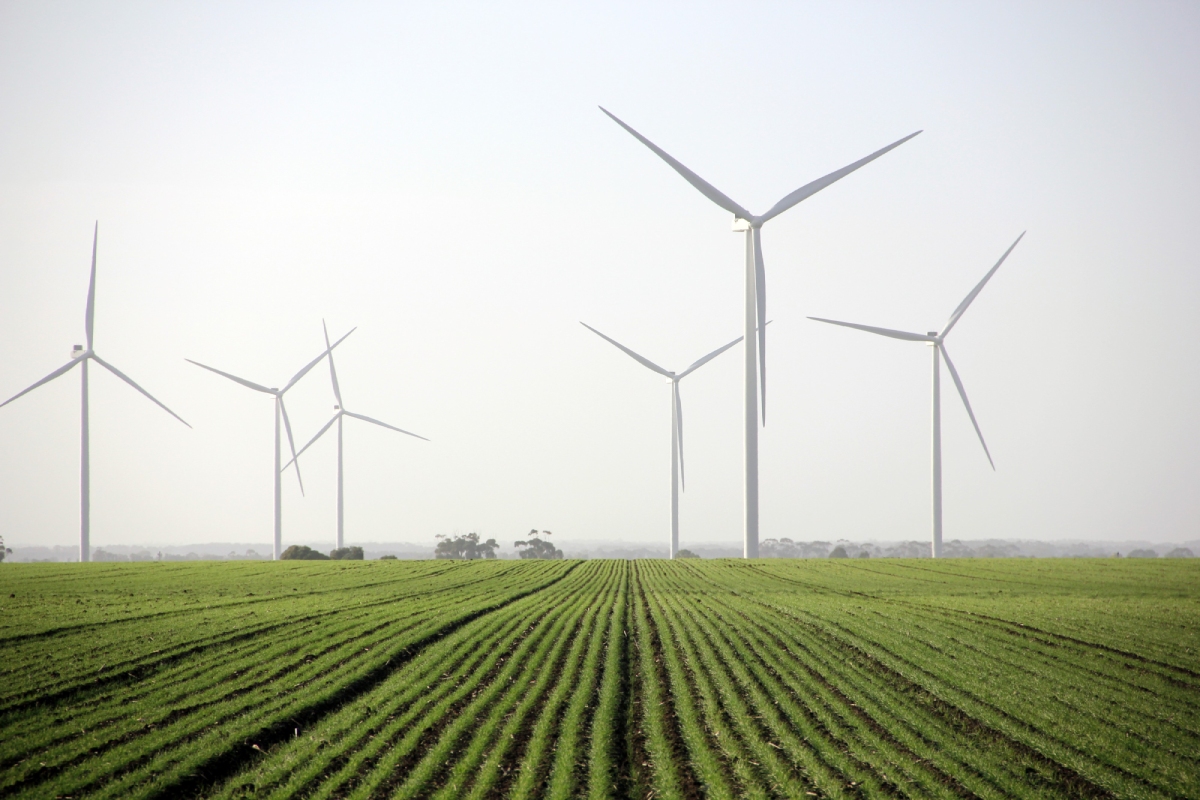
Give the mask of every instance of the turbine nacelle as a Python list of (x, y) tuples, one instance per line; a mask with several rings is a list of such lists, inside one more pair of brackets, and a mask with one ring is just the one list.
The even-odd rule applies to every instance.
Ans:
[(91, 354), (91, 350), (87, 350), (81, 345), (74, 345), (71, 352), (70, 357), (73, 359), (77, 359), (86, 357)]

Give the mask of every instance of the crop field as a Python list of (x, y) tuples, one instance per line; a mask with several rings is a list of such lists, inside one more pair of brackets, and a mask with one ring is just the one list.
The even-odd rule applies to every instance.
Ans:
[(243, 562), (120, 564), (3, 564), (0, 570), (0, 795), (4, 797), (189, 798), (469, 798), (1200, 797), (1200, 560), (893, 560), (740, 561)]

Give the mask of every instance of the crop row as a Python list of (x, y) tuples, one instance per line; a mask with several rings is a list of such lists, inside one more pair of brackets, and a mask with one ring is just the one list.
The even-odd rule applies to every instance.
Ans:
[[(303, 619), (370, 606), (455, 592), (484, 577), (469, 570), (443, 570), (410, 576), (405, 581), (375, 580), (330, 587), (324, 579), (316, 588), (302, 574), (291, 576), (296, 587), (273, 596), (255, 581), (244, 581), (245, 589), (232, 596), (234, 589), (228, 584), (213, 593), (184, 583), (171, 583), (169, 576), (153, 576), (161, 581), (156, 588), (173, 587), (166, 599), (160, 593), (139, 595), (155, 599), (123, 619), (101, 623), (87, 622), (85, 612), (97, 605), (115, 606), (126, 587), (113, 580), (97, 582), (98, 588), (76, 595), (68, 605), (75, 617), (43, 624), (36, 633), (10, 633), (11, 626), (5, 625), (0, 640), (6, 656), (1, 672), (0, 713), (30, 695), (39, 697), (70, 689), (76, 682), (93, 683), (98, 673), (127, 671), (151, 663), (188, 654), (229, 637), (250, 634)], [(54, 615), (43, 612), (43, 606), (54, 605), (54, 597), (34, 596), (27, 590), (20, 593), (36, 606), (36, 617), (54, 620)], [(230, 579), (245, 578), (234, 573)]]
[[(61, 696), (56, 704), (25, 706), (5, 716), (1, 791), (34, 789), (68, 795), (124, 796), (195, 779), (198, 771), (231, 768), (227, 753), (232, 742), (247, 738), (281, 738), (290, 721), (338, 707), (343, 696), (378, 682), (403, 664), (410, 652), (477, 617), (561, 578), (569, 564), (552, 569), (511, 570), (479, 584), (473, 592), (462, 587), (424, 603), (376, 604), (343, 612), (333, 609), (278, 626), (265, 635), (242, 638), (178, 659), (161, 662), (155, 670), (126, 673), (130, 678)], [(52, 713), (54, 725), (45, 724)]]
[[(21, 575), (1, 587), (33, 609), (40, 600), (57, 609), (40, 623), (20, 615), (0, 632), (6, 653), (0, 697), (0, 796), (348, 798), (716, 798), (903, 797), (921, 798), (1200, 797), (1200, 660), (1192, 645), (1199, 622), (1196, 572), (1187, 565), (1147, 566), (1157, 583), (1138, 585), (1139, 565), (873, 561), (778, 562), (625, 561), (274, 565), (129, 565), (82, 584), (70, 570), (43, 586)], [(79, 607), (91, 602), (113, 621), (96, 625)]]
[(618, 780), (617, 756), (624, 726), (619, 705), (627, 566), (621, 562), (597, 562), (581, 567), (559, 583), (475, 621), (427, 649), (382, 684), (263, 756), (261, 762), (229, 780), (217, 797), (416, 797), (575, 797), (594, 789), (598, 796), (612, 796), (606, 788)]
[[(803, 737), (822, 759), (840, 751), (872, 769), (874, 776), (841, 767), (842, 790), (926, 796), (951, 793), (985, 796), (1191, 796), (1196, 794), (1196, 688), (1166, 666), (1156, 670), (1135, 658), (1118, 669), (1112, 648), (1055, 647), (1014, 637), (1008, 624), (990, 623), (904, 600), (829, 589), (801, 591), (748, 564), (734, 570), (708, 565), (681, 570), (659, 566), (646, 569), (651, 612), (669, 660), (670, 636), (687, 652), (689, 669), (669, 687), (678, 699), (683, 692), (710, 706), (704, 715), (708, 747), (691, 748), (697, 772), (711, 794), (796, 793), (777, 764), (761, 755), (760, 741), (788, 749), (770, 708), (781, 703), (789, 688), (804, 687), (786, 718), (819, 720), (822, 735)], [(781, 683), (760, 682), (761, 695), (751, 679), (756, 664), (782, 677)], [(715, 773), (703, 763), (718, 744), (724, 771)], [(819, 792), (835, 794), (827, 784)]]

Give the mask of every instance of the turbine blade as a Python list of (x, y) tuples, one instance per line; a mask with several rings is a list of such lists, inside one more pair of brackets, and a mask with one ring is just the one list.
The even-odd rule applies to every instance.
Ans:
[(804, 200), (921, 133), (923, 131), (917, 131), (845, 167), (807, 184), (784, 197), (763, 215), (759, 218), (760, 222), (766, 222)]
[(756, 226), (753, 231), (755, 270), (756, 306), (757, 316), (756, 321), (758, 340), (759, 371), (760, 381), (760, 398), (762, 414), (762, 423), (765, 428), (766, 384), (765, 370), (766, 328), (765, 321), (765, 267), (761, 252), (760, 228)]
[(348, 411), (344, 411), (345, 415), (376, 425), (417, 438), (427, 441), (431, 441), (425, 437), (419, 435), (399, 428), (366, 416)]
[[(742, 341), (745, 336), (739, 336), (738, 338), (726, 344), (694, 362), (678, 376), (681, 379), (713, 359)], [(768, 325), (774, 320), (768, 320)]]
[(983, 288), (1023, 237), (1025, 233), (1024, 231), (1005, 252), (994, 266), (988, 272), (984, 277), (959, 305), (951, 316), (941, 334), (942, 338), (946, 336)]
[(935, 337), (926, 335), (858, 324), (814, 317), (807, 317), (812, 320), (866, 331), (881, 335), (904, 340), (928, 342), (936, 341)]
[(748, 220), (752, 219), (753, 215), (674, 158), (601, 106), (600, 108), (604, 113), (650, 149), (670, 166), (686, 180), (714, 203), (738, 217)]
[(685, 490), (686, 486), (684, 467), (683, 444), (683, 432), (682, 411), (679, 380), (673, 382), (675, 406), (676, 406), (676, 421), (678, 452), (680, 471), (681, 490)]
[(72, 360), (22, 391), (0, 404), (0, 408), (10, 403), (22, 396), (68, 372), (82, 360), (82, 358), (72, 359)]
[(294, 444), (294, 440), (289, 418), (284, 401), (282, 390), (277, 396), (277, 400), (279, 404), (282, 415), (290, 449), (292, 456), (292, 460), (288, 463), (296, 462), (296, 471), (300, 489), (303, 497), (305, 495), (302, 478), (298, 462), (296, 460), (298, 456)]
[(353, 329), (336, 341), (318, 356), (303, 367), (299, 372), (294, 375), (280, 392), (282, 394), (292, 387), (323, 359), (336, 347), (357, 329)]
[(738, 338), (728, 343), (697, 360), (681, 373), (678, 377), (681, 379), (713, 359), (742, 341), (744, 337), (740, 336)]
[(86, 348), (90, 351), (93, 346), (95, 291), (98, 233), (98, 221), (96, 221), (94, 231), (93, 251), (85, 317)]
[(192, 428), (189, 424), (161, 402), (154, 397), (130, 378), (112, 365), (105, 361), (97, 355), (92, 354), (92, 358), (100, 365), (131, 386), (189, 428)]
[(944, 345), (939, 342), (938, 346), (945, 361), (952, 378), (965, 407), (990, 464), (995, 471), (995, 466), (966, 394), (965, 389)]
[(225, 372), (188, 359), (184, 360), (197, 366), (215, 373), (254, 390), (265, 393), (274, 395), (276, 391)]
[(340, 393), (340, 388), (336, 373), (332, 351), (327, 328), (323, 319), (323, 326), (325, 339), (329, 356), (329, 364), (333, 391), (340, 409), (342, 405), (342, 399)]
[(298, 451), (297, 451), (293, 460), (284, 465), (284, 470), (293, 463), (313, 444), (325, 433), (328, 431), (333, 424), (340, 417), (342, 412), (340, 410)]
[(657, 365), (609, 337), (581, 321), (580, 324), (615, 346), (646, 367), (666, 377), (672, 377), (672, 373)]

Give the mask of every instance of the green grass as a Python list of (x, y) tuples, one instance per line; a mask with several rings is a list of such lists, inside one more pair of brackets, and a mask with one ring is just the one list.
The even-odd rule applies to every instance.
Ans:
[(0, 578), (0, 797), (415, 798), (808, 797), (1153, 798), (1200, 797), (1200, 562), (1182, 560), (878, 560), (782, 561), (402, 562), (2, 565)]

